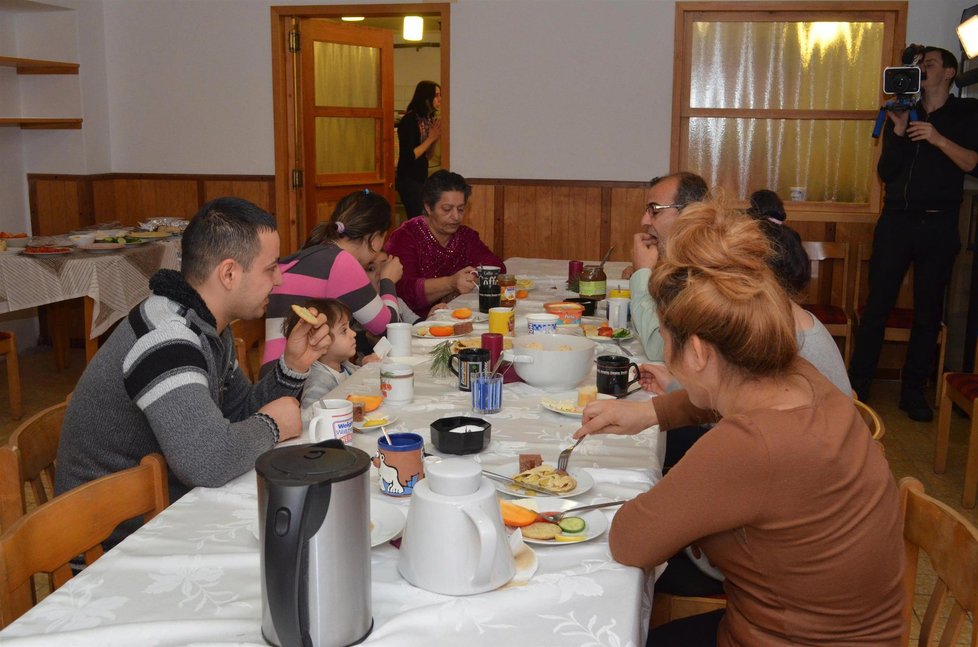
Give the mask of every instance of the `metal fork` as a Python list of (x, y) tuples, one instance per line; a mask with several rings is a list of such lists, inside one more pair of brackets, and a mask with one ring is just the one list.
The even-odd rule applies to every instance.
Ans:
[(560, 452), (557, 463), (557, 473), (565, 473), (569, 460), (570, 455), (575, 448), (583, 441), (584, 437), (583, 435), (574, 445)]
[(538, 513), (539, 516), (552, 523), (556, 523), (568, 514), (582, 512), (607, 507), (618, 506), (628, 502), (624, 500), (606, 502), (576, 507), (560, 512), (546, 512)]

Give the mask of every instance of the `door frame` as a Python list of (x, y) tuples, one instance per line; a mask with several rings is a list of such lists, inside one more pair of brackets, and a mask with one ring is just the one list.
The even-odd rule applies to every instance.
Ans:
[[(306, 18), (339, 18), (345, 15), (361, 15), (369, 17), (383, 17), (416, 14), (438, 14), (440, 21), (440, 42), (441, 86), (450, 89), (450, 3), (411, 3), (405, 4), (294, 6), (270, 7), (271, 24), (275, 175), (274, 212), (281, 240), (281, 254), (288, 255), (300, 247), (300, 214), (303, 210), (301, 191), (292, 187), (291, 176), (295, 160), (301, 160), (296, 150), (297, 133), (295, 96), (288, 49), (289, 35), (293, 19)], [(441, 109), (442, 133), (440, 140), (443, 167), (450, 168), (450, 108), (451, 94), (443, 92)]]

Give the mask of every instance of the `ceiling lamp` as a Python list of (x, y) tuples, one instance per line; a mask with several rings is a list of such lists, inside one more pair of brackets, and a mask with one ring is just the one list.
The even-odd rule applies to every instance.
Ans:
[(977, 5), (963, 11), (962, 20), (958, 26), (956, 31), (964, 51), (969, 58), (973, 58), (978, 55), (978, 5)]
[(343, 16), (340, 20), (347, 22), (357, 22), (365, 20), (365, 16)]
[(423, 37), (424, 24), (423, 17), (419, 16), (405, 16), (403, 23), (403, 37), (405, 41), (410, 41), (414, 42), (421, 41)]

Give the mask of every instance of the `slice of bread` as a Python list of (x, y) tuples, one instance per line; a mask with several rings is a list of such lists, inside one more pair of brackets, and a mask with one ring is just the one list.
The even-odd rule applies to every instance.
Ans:
[(523, 536), (531, 539), (544, 540), (550, 540), (562, 534), (562, 530), (557, 524), (546, 522), (536, 522), (521, 528)]

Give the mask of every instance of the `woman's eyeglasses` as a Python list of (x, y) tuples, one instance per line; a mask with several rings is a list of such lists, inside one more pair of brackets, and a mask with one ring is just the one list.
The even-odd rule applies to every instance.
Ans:
[(647, 204), (645, 212), (653, 217), (657, 216), (661, 212), (668, 209), (674, 208), (678, 210), (683, 208), (686, 205), (678, 204), (660, 205), (654, 202), (651, 202)]

